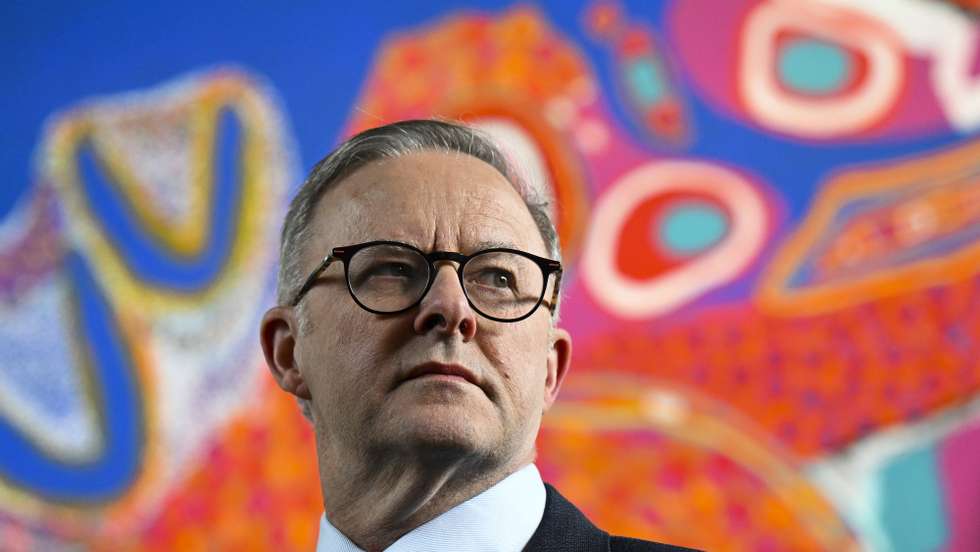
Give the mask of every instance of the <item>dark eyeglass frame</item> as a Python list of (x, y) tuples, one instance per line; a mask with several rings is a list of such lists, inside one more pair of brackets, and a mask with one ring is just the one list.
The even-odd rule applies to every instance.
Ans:
[[(352, 298), (358, 306), (371, 313), (384, 315), (401, 313), (416, 307), (427, 294), (434, 282), (437, 272), (436, 262), (449, 261), (458, 263), (456, 270), (460, 286), (471, 308), (485, 318), (500, 322), (518, 322), (531, 316), (543, 302), (544, 295), (547, 289), (549, 277), (552, 273), (556, 274), (552, 297), (547, 307), (553, 316), (557, 304), (562, 274), (562, 266), (560, 262), (531, 254), (520, 250), (508, 248), (491, 248), (478, 251), (470, 255), (447, 251), (435, 251), (427, 253), (409, 244), (395, 241), (381, 240), (333, 248), (330, 255), (326, 256), (311, 273), (289, 304), (295, 307), (316, 282), (324, 270), (335, 261), (342, 261), (344, 268), (345, 278), (348, 290)], [(429, 263), (428, 282), (417, 300), (407, 307), (396, 311), (379, 311), (365, 306), (357, 297), (351, 285), (349, 271), (349, 261), (355, 254), (363, 249), (379, 245), (399, 246), (416, 252)], [(541, 292), (535, 305), (528, 313), (516, 318), (509, 319), (490, 316), (479, 309), (470, 298), (463, 281), (463, 273), (466, 263), (472, 259), (481, 255), (496, 252), (512, 253), (526, 258), (534, 262), (542, 270), (543, 282)]]

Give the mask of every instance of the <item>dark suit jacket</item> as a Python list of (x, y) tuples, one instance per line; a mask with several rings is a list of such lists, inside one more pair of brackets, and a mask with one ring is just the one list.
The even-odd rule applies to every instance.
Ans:
[(542, 521), (525, 547), (524, 552), (684, 552), (690, 549), (624, 537), (612, 536), (596, 527), (572, 504), (562, 496), (550, 484), (546, 484), (546, 503)]

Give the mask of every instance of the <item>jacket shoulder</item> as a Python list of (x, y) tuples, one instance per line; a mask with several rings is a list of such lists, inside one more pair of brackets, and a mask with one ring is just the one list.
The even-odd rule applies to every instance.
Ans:
[(586, 516), (549, 484), (545, 484), (546, 490), (546, 502), (544, 514), (541, 523), (525, 547), (524, 552), (566, 552), (570, 551), (591, 552), (694, 552), (690, 549), (625, 537), (611, 536), (591, 523)]
[(611, 536), (609, 543), (609, 552), (698, 552), (693, 549), (627, 537), (617, 536)]

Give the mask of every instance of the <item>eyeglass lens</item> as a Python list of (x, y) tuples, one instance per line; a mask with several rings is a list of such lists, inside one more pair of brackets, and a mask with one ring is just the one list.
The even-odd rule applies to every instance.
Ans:
[(518, 318), (526, 314), (537, 305), (544, 285), (542, 272), (539, 266), (532, 260), (517, 254), (505, 252), (491, 252), (475, 256), (466, 263), (463, 272), (463, 286), (469, 299), (477, 309), (491, 316), (504, 319)]
[[(396, 245), (380, 244), (359, 250), (348, 262), (348, 279), (353, 293), (359, 302), (369, 309), (379, 312), (398, 312), (415, 304), (426, 290), (430, 267), (428, 261), (417, 251)], [(473, 257), (465, 265), (462, 276), (464, 291), (475, 308), (484, 314), (495, 318), (512, 319), (524, 316), (537, 306), (545, 284), (543, 273), (537, 263), (526, 257), (509, 252), (488, 252)]]

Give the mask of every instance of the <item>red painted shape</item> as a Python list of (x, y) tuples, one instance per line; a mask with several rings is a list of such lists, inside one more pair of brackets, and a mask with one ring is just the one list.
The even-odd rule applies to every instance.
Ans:
[(624, 276), (640, 280), (647, 280), (667, 272), (690, 261), (693, 257), (677, 256), (661, 247), (655, 239), (655, 233), (661, 219), (677, 206), (690, 202), (709, 203), (728, 215), (730, 211), (713, 197), (689, 192), (675, 191), (653, 196), (634, 209), (625, 222), (621, 231), (616, 258), (616, 266)]

